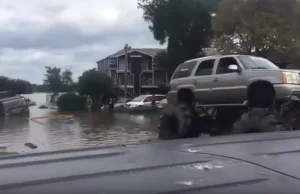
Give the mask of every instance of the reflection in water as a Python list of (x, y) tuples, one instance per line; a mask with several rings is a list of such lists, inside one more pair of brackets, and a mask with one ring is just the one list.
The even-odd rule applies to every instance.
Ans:
[(1, 119), (0, 122), (0, 145), (4, 145), (12, 150), (13, 150), (17, 149), (20, 143), (22, 144), (26, 143), (27, 139), (28, 139), (29, 127), (29, 122), (27, 118), (21, 118), (17, 117), (15, 118), (11, 118)]
[[(120, 114), (114, 114), (106, 112), (102, 112), (98, 113), (75, 113), (73, 118), (63, 120), (46, 118), (33, 121), (26, 119), (10, 119), (0, 123), (0, 144), (6, 145), (10, 151), (31, 152), (64, 149), (84, 147), (133, 143), (147, 140), (157, 138), (157, 132), (158, 114), (132, 115), (124, 113)], [(58, 113), (52, 110), (38, 109), (37, 107), (45, 102), (45, 94), (34, 94), (27, 97), (37, 102), (37, 106), (31, 107), (30, 112), (30, 117), (39, 117), (56, 114)], [(31, 142), (39, 147), (35, 150), (31, 150), (23, 144), (29, 142)]]

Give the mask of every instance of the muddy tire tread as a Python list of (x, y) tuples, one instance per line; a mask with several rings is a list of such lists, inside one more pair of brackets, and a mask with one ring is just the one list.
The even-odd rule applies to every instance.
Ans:
[(159, 130), (159, 139), (167, 140), (168, 139), (178, 139), (187, 138), (198, 137), (200, 133), (200, 130), (198, 130), (198, 123), (200, 119), (195, 109), (194, 108), (190, 108), (184, 104), (181, 104), (177, 106), (171, 105), (167, 105), (164, 109), (162, 115), (160, 119)]
[(283, 131), (287, 131), (291, 129), (291, 128), (288, 124), (284, 123), (280, 117), (272, 113), (270, 110), (262, 108), (253, 108), (243, 114), (242, 114), (240, 119), (234, 123), (233, 128), (233, 134), (253, 133), (268, 132)]

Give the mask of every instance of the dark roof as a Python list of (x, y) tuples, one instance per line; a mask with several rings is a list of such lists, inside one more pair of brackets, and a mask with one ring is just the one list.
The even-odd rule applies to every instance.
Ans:
[[(159, 53), (166, 50), (167, 49), (153, 48), (131, 48), (129, 51), (129, 53), (135, 51), (148, 55), (152, 57), (156, 56)], [(120, 50), (113, 54), (108, 56), (101, 60), (100, 61), (104, 60), (104, 59), (116, 57), (122, 55), (126, 54), (125, 53), (123, 48), (122, 50)]]

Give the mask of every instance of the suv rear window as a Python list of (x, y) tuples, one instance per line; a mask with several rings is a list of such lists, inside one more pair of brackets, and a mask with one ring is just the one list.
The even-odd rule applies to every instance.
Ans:
[(188, 62), (180, 64), (174, 73), (172, 77), (172, 79), (174, 79), (188, 77), (190, 76), (192, 71), (196, 65), (197, 63), (197, 61), (191, 61), (193, 62)]

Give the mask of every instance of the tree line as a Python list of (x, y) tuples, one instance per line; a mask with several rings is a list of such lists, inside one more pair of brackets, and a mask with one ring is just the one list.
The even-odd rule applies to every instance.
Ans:
[(167, 72), (173, 72), (177, 65), (186, 60), (193, 58), (204, 56), (206, 48), (215, 48), (218, 53), (225, 54), (233, 53), (242, 54), (249, 54), (267, 58), (275, 63), (284, 63), (293, 64), (295, 68), (300, 67), (299, 61), (300, 57), (300, 20), (298, 19), (300, 15), (300, 2), (296, 0), (192, 0), (138, 0), (138, 8), (143, 9), (143, 17), (145, 21), (149, 23), (149, 29), (153, 34), (154, 38), (162, 44), (167, 43), (167, 51), (159, 54), (155, 57), (155, 61), (163, 67)]
[(59, 107), (64, 107), (63, 109), (67, 110), (71, 110), (80, 109), (85, 106), (81, 103), (84, 103), (83, 99), (87, 96), (89, 96), (93, 102), (92, 107), (93, 110), (97, 110), (112, 97), (116, 97), (115, 89), (113, 81), (106, 73), (100, 72), (96, 69), (91, 69), (87, 70), (80, 75), (77, 82), (73, 80), (73, 74), (70, 70), (66, 70), (62, 71), (62, 69), (56, 67), (52, 67), (46, 66), (46, 70), (44, 82), (42, 85), (35, 85), (33, 89), (37, 92), (50, 92), (55, 94), (63, 92), (67, 92), (67, 94), (63, 95), (58, 102)]
[(21, 79), (17, 79), (9, 78), (4, 76), (0, 76), (0, 91), (9, 91), (13, 93), (14, 94), (31, 94), (32, 92), (32, 84), (29, 82)]
[(69, 92), (76, 91), (76, 84), (73, 80), (73, 73), (69, 70), (68, 69), (63, 71), (61, 68), (45, 66), (46, 72), (44, 76), (45, 78), (42, 85), (33, 85), (33, 90), (36, 92), (53, 92), (57, 93), (62, 92)]

